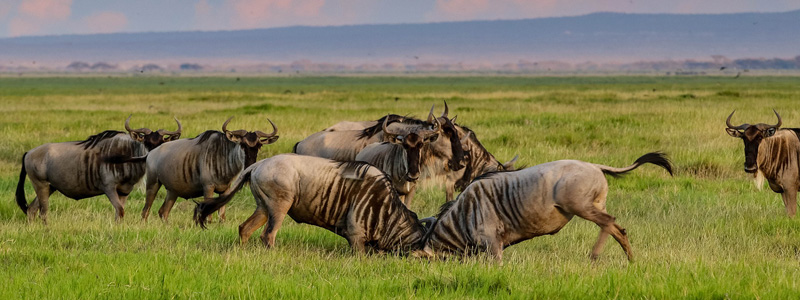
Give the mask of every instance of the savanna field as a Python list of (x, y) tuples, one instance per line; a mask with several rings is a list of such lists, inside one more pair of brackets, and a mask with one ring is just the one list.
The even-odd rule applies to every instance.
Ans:
[[(800, 77), (583, 77), (441, 76), (304, 77), (101, 77), (0, 77), (0, 190), (4, 196), (0, 202), (0, 299), (167, 298), (423, 298), (703, 298), (796, 298), (800, 291), (800, 218), (788, 219), (779, 194), (755, 188), (751, 175), (743, 172), (743, 143), (725, 134), (725, 117), (736, 108), (732, 123), (776, 123), (772, 107), (782, 115), (785, 127), (800, 127)], [(649, 164), (620, 179), (609, 178), (608, 211), (628, 232), (635, 260), (629, 263), (619, 245), (610, 239), (596, 264), (587, 258), (600, 230), (595, 224), (576, 217), (556, 235), (540, 237), (506, 248), (502, 265), (485, 256), (432, 261), (390, 254), (354, 255), (345, 239), (318, 227), (297, 224), (287, 217), (277, 236), (276, 248), (265, 250), (256, 234), (244, 247), (238, 243), (238, 227), (256, 208), (248, 187), (243, 189), (229, 205), (226, 223), (215, 219), (204, 231), (192, 222), (193, 203), (180, 198), (166, 224), (156, 214), (166, 194), (162, 188), (147, 223), (140, 220), (145, 195), (142, 183), (128, 198), (124, 221), (115, 224), (113, 209), (105, 195), (73, 202), (57, 192), (50, 199), (49, 226), (38, 220), (30, 224), (13, 200), (23, 153), (43, 143), (81, 140), (107, 129), (122, 130), (125, 118), (132, 113), (131, 127), (175, 130), (174, 115), (184, 124), (182, 138), (193, 137), (206, 130), (219, 128), (228, 117), (235, 116), (228, 129), (271, 130), (267, 117), (278, 126), (279, 141), (262, 148), (259, 159), (290, 151), (296, 142), (341, 120), (374, 120), (388, 113), (425, 117), (432, 104), (440, 115), (444, 99), (450, 107), (450, 116), (458, 115), (457, 124), (470, 127), (488, 150), (504, 163), (519, 154), (518, 164), (530, 166), (559, 159), (574, 159), (620, 167), (629, 165), (642, 154), (659, 150), (668, 153), (676, 168), (675, 177)], [(435, 214), (444, 200), (444, 188), (431, 183), (420, 188), (411, 207), (421, 218)], [(35, 193), (27, 180), (27, 201), (32, 201)]]

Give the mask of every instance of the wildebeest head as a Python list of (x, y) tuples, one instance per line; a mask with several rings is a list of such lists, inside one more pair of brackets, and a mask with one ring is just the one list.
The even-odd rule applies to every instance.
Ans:
[(465, 167), (467, 162), (464, 156), (465, 154), (464, 149), (458, 135), (458, 131), (455, 126), (454, 122), (455, 118), (452, 120), (448, 118), (449, 109), (445, 100), (444, 105), (444, 113), (437, 119), (441, 125), (442, 129), (442, 133), (444, 133), (445, 137), (449, 138), (450, 145), (450, 149), (448, 149), (452, 154), (452, 156), (448, 162), (448, 166), (451, 171), (457, 171)]
[(261, 131), (247, 132), (249, 131), (243, 129), (231, 131), (227, 130), (227, 125), (233, 117), (231, 117), (225, 121), (222, 127), (222, 130), (228, 140), (241, 145), (241, 147), (245, 153), (245, 168), (256, 162), (258, 152), (263, 145), (274, 143), (279, 137), (277, 134), (277, 128), (271, 120), (268, 120), (273, 128), (273, 132), (268, 134)]
[(131, 114), (125, 121), (125, 128), (134, 140), (141, 142), (144, 144), (148, 151), (153, 149), (166, 142), (172, 141), (180, 138), (182, 126), (179, 120), (175, 117), (178, 127), (177, 131), (169, 131), (162, 129), (158, 129), (157, 131), (153, 131), (148, 128), (131, 129), (129, 122), (132, 116)]
[(422, 148), (427, 144), (434, 141), (438, 138), (441, 131), (441, 127), (439, 121), (433, 115), (433, 107), (428, 117), (427, 123), (432, 125), (430, 127), (426, 126), (420, 127), (416, 126), (412, 127), (406, 127), (399, 129), (387, 129), (387, 118), (382, 125), (385, 139), (389, 142), (394, 144), (401, 145), (405, 150), (408, 167), (407, 169), (406, 180), (412, 182), (416, 181), (420, 176), (420, 157)]
[(744, 143), (745, 159), (745, 172), (750, 173), (755, 173), (758, 168), (757, 163), (758, 149), (760, 144), (764, 138), (768, 138), (774, 135), (782, 124), (782, 120), (779, 114), (774, 109), (773, 111), (778, 119), (777, 124), (773, 125), (761, 123), (752, 125), (746, 123), (741, 125), (735, 126), (731, 125), (731, 118), (735, 111), (735, 109), (728, 117), (726, 121), (727, 128), (726, 129), (727, 133), (733, 137), (742, 139)]

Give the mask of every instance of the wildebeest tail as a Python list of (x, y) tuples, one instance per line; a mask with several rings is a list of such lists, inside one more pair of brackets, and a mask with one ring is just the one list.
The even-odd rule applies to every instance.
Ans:
[(207, 217), (228, 203), (233, 197), (244, 185), (244, 184), (250, 180), (251, 172), (256, 165), (252, 165), (244, 170), (222, 195), (210, 200), (201, 202), (196, 202), (197, 205), (195, 209), (194, 216), (195, 223), (199, 225), (204, 229), (206, 229), (206, 225)]
[(28, 207), (27, 202), (25, 198), (25, 193), (24, 186), (27, 173), (25, 166), (25, 159), (27, 152), (22, 155), (22, 165), (20, 173), (19, 181), (17, 187), (15, 196), (17, 204), (23, 212), (23, 213), (27, 214)]
[(143, 156), (135, 157), (124, 155), (114, 154), (116, 155), (103, 156), (102, 158), (103, 162), (113, 164), (132, 163), (136, 163), (145, 162), (147, 157), (147, 154)]
[(604, 174), (610, 175), (616, 177), (618, 177), (637, 168), (645, 163), (649, 163), (657, 165), (663, 168), (668, 171), (670, 175), (673, 175), (673, 169), (671, 163), (665, 154), (660, 152), (651, 152), (653, 153), (648, 153), (640, 157), (631, 165), (627, 167), (623, 168), (616, 168), (598, 164), (593, 164), (600, 168)]

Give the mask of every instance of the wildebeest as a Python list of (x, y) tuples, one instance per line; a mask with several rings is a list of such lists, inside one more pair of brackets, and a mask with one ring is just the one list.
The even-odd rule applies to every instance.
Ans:
[(287, 214), (295, 221), (325, 228), (347, 239), (352, 248), (358, 252), (364, 252), (367, 247), (379, 250), (396, 250), (403, 251), (420, 249), (424, 230), (416, 215), (401, 202), (391, 183), (384, 173), (364, 162), (338, 162), (327, 159), (293, 154), (281, 154), (259, 161), (243, 171), (225, 192), (217, 198), (199, 203), (195, 211), (195, 221), (205, 228), (206, 217), (227, 203), (246, 182), (250, 182), (250, 187), (258, 208), (239, 228), (240, 241), (245, 244), (253, 232), (266, 223), (266, 227), (261, 238), (266, 247), (274, 247), (276, 234)]
[[(83, 141), (44, 144), (25, 153), (22, 159), (22, 166), (16, 193), (16, 201), (21, 210), (27, 214), (29, 221), (33, 221), (38, 211), (43, 222), (47, 224), (47, 214), (49, 207), (49, 197), (53, 192), (58, 191), (70, 198), (77, 200), (103, 194), (107, 195), (116, 212), (116, 221), (124, 217), (124, 206), (129, 193), (145, 173), (145, 166), (143, 162), (124, 164), (109, 164), (104, 161), (104, 157), (129, 157), (142, 156), (162, 144), (179, 138), (182, 130), (181, 123), (176, 119), (178, 126), (177, 131), (168, 131), (161, 129), (155, 131), (145, 128), (131, 129), (129, 125), (130, 116), (125, 120), (125, 128), (129, 133), (110, 130), (94, 135)], [(30, 178), (35, 191), (36, 197), (29, 207), (25, 198), (24, 184), (26, 175)]]
[[(222, 132), (213, 130), (206, 131), (194, 138), (178, 140), (161, 146), (147, 154), (146, 201), (142, 213), (142, 218), (146, 220), (149, 215), (150, 208), (161, 186), (165, 187), (167, 193), (164, 203), (159, 210), (159, 216), (166, 221), (173, 205), (178, 197), (189, 199), (203, 196), (205, 200), (211, 199), (215, 193), (221, 193), (228, 189), (229, 184), (241, 170), (252, 164), (256, 161), (258, 152), (263, 145), (274, 143), (278, 138), (276, 125), (269, 120), (274, 132), (268, 134), (260, 131), (249, 132), (245, 130), (228, 131), (227, 126), (233, 116), (225, 121), (222, 127)], [(220, 211), (220, 219), (225, 220), (224, 206)]]
[(798, 138), (799, 128), (789, 128), (779, 129), (783, 122), (780, 116), (775, 110), (774, 112), (778, 119), (777, 124), (773, 125), (761, 123), (752, 125), (746, 123), (737, 126), (731, 125), (731, 117), (735, 111), (728, 116), (726, 123), (726, 130), (729, 135), (736, 138), (741, 138), (744, 144), (745, 163), (744, 168), (747, 173), (761, 173), (767, 180), (771, 189), (777, 193), (781, 193), (787, 214), (791, 217), (795, 216), (797, 207), (796, 198), (797, 192), (800, 187), (800, 142)]
[(463, 190), (468, 184), (481, 175), (490, 172), (514, 170), (518, 155), (506, 163), (502, 163), (498, 160), (481, 144), (472, 130), (465, 126), (460, 126), (451, 120), (453, 128), (457, 131), (460, 138), (460, 143), (464, 152), (464, 168), (450, 172), (446, 174), (446, 201), (452, 201), (455, 194), (456, 190)]
[(383, 122), (382, 128), (386, 142), (372, 144), (361, 150), (354, 160), (367, 162), (380, 169), (388, 175), (393, 185), (400, 195), (403, 202), (409, 207), (416, 189), (416, 182), (420, 176), (421, 164), (425, 156), (430, 155), (424, 149), (439, 138), (441, 127), (438, 120), (430, 113), (427, 122), (435, 124), (431, 130), (424, 127), (408, 127), (401, 130), (387, 130), (388, 119)]
[(644, 163), (651, 163), (662, 167), (672, 174), (672, 167), (668, 159), (661, 153), (649, 153), (640, 157), (629, 167), (617, 168), (575, 160), (566, 160), (551, 162), (516, 171), (488, 173), (474, 180), (455, 200), (442, 206), (439, 213), (432, 221), (426, 237), (424, 252), (428, 255), (439, 253), (471, 254), (485, 251), (500, 261), (504, 248), (537, 236), (557, 233), (575, 215), (596, 223), (601, 229), (598, 239), (591, 252), (591, 258), (596, 259), (609, 234), (617, 240), (630, 260), (632, 253), (625, 229), (615, 223), (615, 218), (607, 213), (605, 205), (608, 185), (603, 174), (618, 176), (635, 169)]

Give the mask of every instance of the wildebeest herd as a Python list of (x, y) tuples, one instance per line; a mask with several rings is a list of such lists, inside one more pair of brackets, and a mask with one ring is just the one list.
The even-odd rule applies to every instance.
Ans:
[[(267, 247), (274, 247), (276, 234), (287, 214), (295, 221), (323, 227), (345, 238), (356, 252), (387, 251), (423, 257), (437, 257), (445, 254), (468, 255), (484, 252), (501, 261), (504, 248), (537, 236), (557, 233), (575, 215), (597, 224), (601, 230), (589, 257), (596, 260), (609, 234), (617, 241), (631, 260), (632, 253), (626, 232), (605, 209), (608, 185), (604, 175), (619, 176), (647, 163), (660, 166), (672, 175), (672, 164), (662, 152), (644, 154), (627, 167), (618, 168), (574, 160), (560, 160), (518, 170), (513, 166), (517, 158), (502, 164), (480, 143), (475, 133), (449, 116), (446, 102), (443, 113), (437, 117), (432, 106), (426, 120), (392, 114), (370, 121), (357, 122), (343, 121), (314, 134), (295, 144), (293, 152), (256, 161), (260, 148), (279, 139), (277, 126), (271, 121), (272, 133), (228, 129), (230, 118), (222, 123), (222, 131), (208, 130), (193, 138), (180, 139), (183, 126), (176, 118), (177, 130), (131, 129), (129, 116), (123, 124), (127, 132), (108, 130), (81, 141), (45, 144), (24, 153), (15, 201), (31, 222), (38, 214), (46, 224), (50, 196), (55, 190), (75, 200), (105, 194), (115, 209), (117, 222), (123, 218), (125, 203), (135, 184), (146, 175), (146, 197), (142, 215), (146, 221), (161, 185), (166, 188), (166, 198), (158, 213), (165, 222), (177, 198), (204, 198), (196, 205), (194, 221), (204, 228), (211, 214), (219, 210), (220, 220), (225, 219), (224, 206), (248, 182), (257, 208), (239, 227), (240, 241), (246, 243), (255, 230), (267, 224), (260, 238)], [(782, 122), (777, 112), (778, 124), (732, 125), (730, 115), (726, 121), (728, 134), (745, 141), (745, 172), (763, 174), (773, 191), (782, 193), (788, 216), (795, 216), (796, 194), (800, 185), (800, 129), (780, 129)], [(431, 179), (444, 180), (446, 198), (437, 215), (422, 219), (409, 209), (418, 182)], [(24, 187), (26, 175), (31, 180), (36, 196), (28, 205)]]

